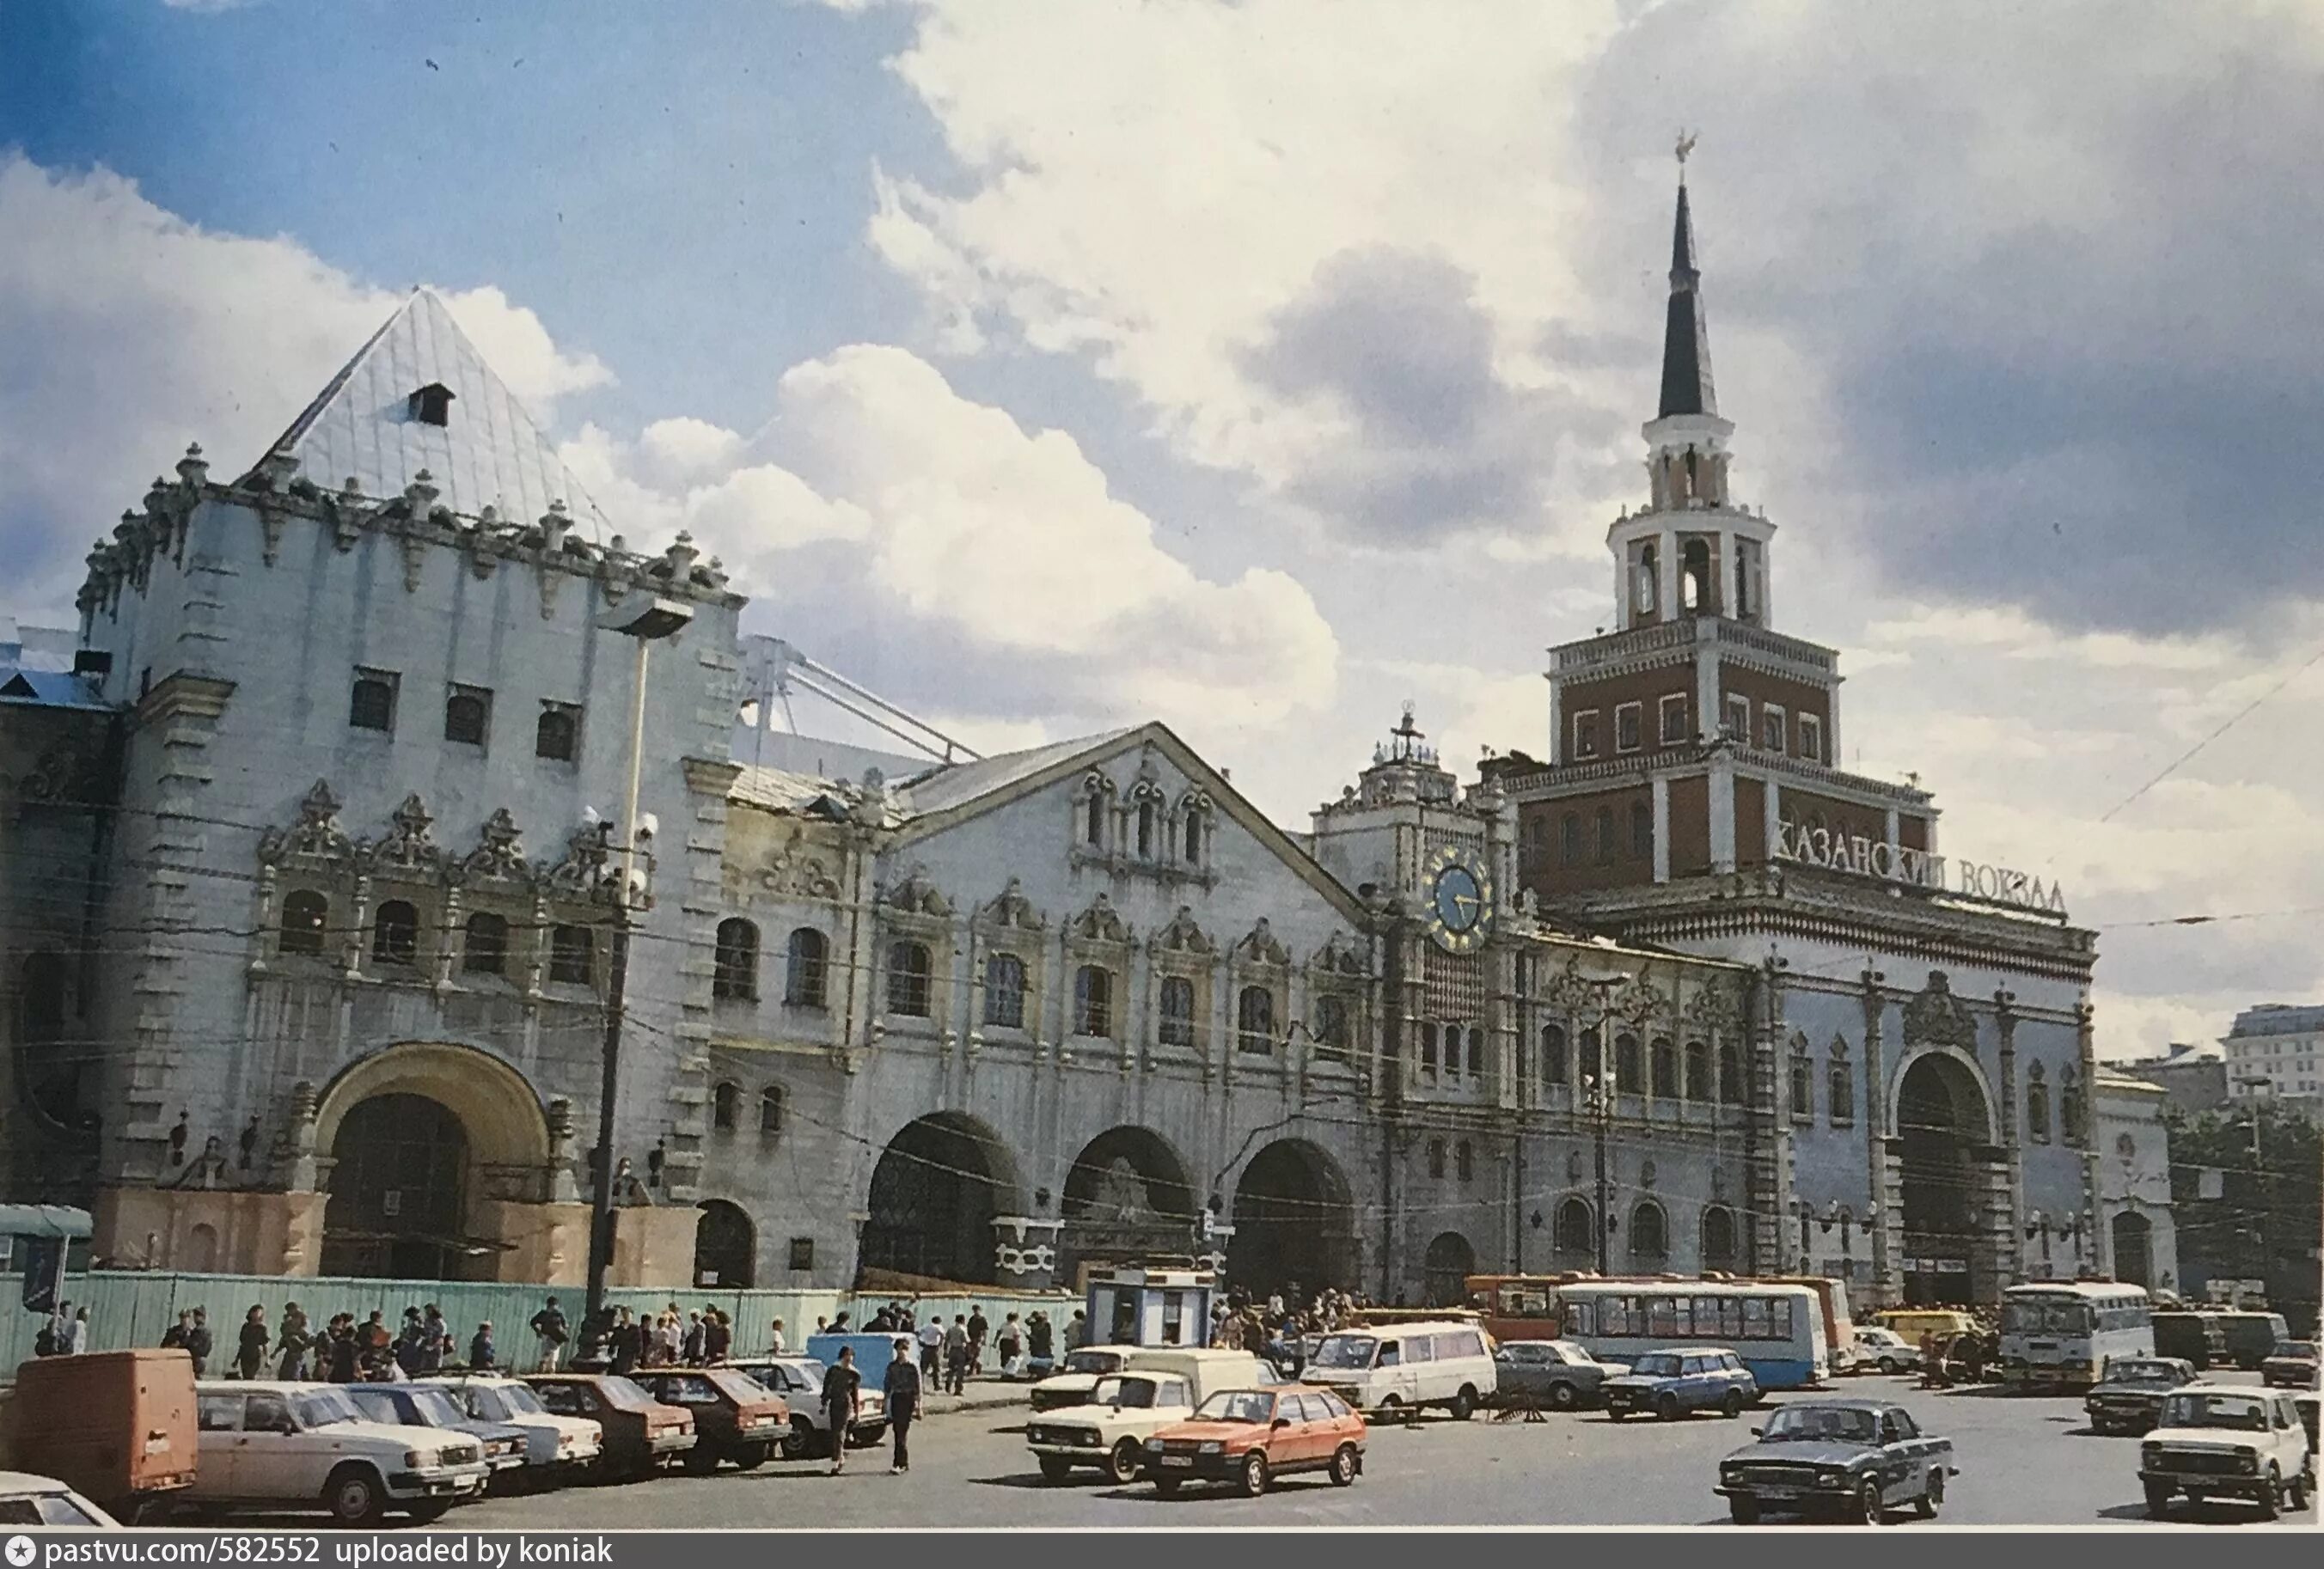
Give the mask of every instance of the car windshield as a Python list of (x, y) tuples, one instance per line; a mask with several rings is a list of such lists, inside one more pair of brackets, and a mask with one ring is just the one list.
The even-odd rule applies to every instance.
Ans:
[(364, 1416), (343, 1391), (337, 1390), (301, 1391), (293, 1397), (290, 1403), (297, 1420), (303, 1429), (364, 1420)]
[(1762, 1433), (1766, 1442), (1812, 1440), (1871, 1443), (1877, 1436), (1877, 1419), (1873, 1412), (1861, 1408), (1840, 1407), (1795, 1406), (1780, 1408), (1771, 1416)]
[(708, 1369), (703, 1375), (730, 1399), (741, 1403), (754, 1403), (767, 1400), (770, 1392), (764, 1385), (740, 1371), (729, 1369)]
[(790, 1381), (789, 1387), (795, 1390), (819, 1390), (827, 1374), (827, 1368), (817, 1360), (809, 1359), (783, 1365), (783, 1371)]
[(1275, 1402), (1272, 1394), (1255, 1390), (1220, 1391), (1204, 1400), (1195, 1413), (1195, 1419), (1216, 1422), (1260, 1423), (1271, 1419)]
[(2028, 1335), (2078, 1335), (2089, 1332), (2089, 1309), (2081, 1303), (2070, 1301), (2050, 1302), (2031, 1300), (2009, 1302), (2004, 1308), (2004, 1332)]
[(2221, 1393), (2198, 1394), (2181, 1393), (2164, 1401), (2160, 1424), (2163, 1427), (2205, 1427), (2257, 1431), (2266, 1431), (2268, 1427), (2265, 1405), (2248, 1397)]
[(1140, 1377), (1108, 1377), (1100, 1380), (1093, 1391), (1093, 1403), (1101, 1405), (1114, 1405), (1123, 1408), (1146, 1409), (1154, 1408), (1158, 1387), (1156, 1380)]
[(2273, 1355), (2307, 1360), (2317, 1360), (2319, 1353), (2317, 1343), (2309, 1341), (2288, 1341), (2276, 1345)]
[(1072, 1373), (1102, 1375), (1117, 1371), (1122, 1360), (1121, 1353), (1110, 1351), (1081, 1350), (1068, 1353), (1063, 1370)]
[(1584, 1346), (1576, 1341), (1560, 1340), (1547, 1343), (1565, 1363), (1579, 1364), (1591, 1364), (1596, 1362), (1594, 1355)]
[(459, 1425), (469, 1418), (445, 1391), (434, 1389), (416, 1388), (409, 1391), (410, 1397), (424, 1425), (438, 1427), (451, 1427)]
[(2117, 1383), (2174, 1382), (2178, 1381), (2178, 1371), (2168, 1362), (2144, 1361), (2126, 1361), (2116, 1363), (2107, 1373), (2105, 1381)]
[(1322, 1369), (1354, 1370), (1369, 1368), (1372, 1363), (1379, 1344), (1376, 1338), (1369, 1335), (1333, 1335), (1324, 1337), (1317, 1348), (1312, 1361), (1312, 1366)]
[(545, 1415), (547, 1411), (530, 1388), (521, 1383), (499, 1387), (494, 1390), (506, 1411), (512, 1416)]
[(616, 1375), (607, 1375), (598, 1381), (601, 1394), (607, 1403), (617, 1408), (641, 1412), (658, 1403), (645, 1390), (627, 1378)]
[(1681, 1358), (1677, 1354), (1665, 1353), (1649, 1353), (1637, 1357), (1632, 1365), (1633, 1373), (1645, 1377), (1674, 1377), (1680, 1375), (1682, 1369)]

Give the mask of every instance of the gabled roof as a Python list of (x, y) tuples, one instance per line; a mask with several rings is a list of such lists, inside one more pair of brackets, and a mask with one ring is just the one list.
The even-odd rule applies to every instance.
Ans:
[(60, 708), (105, 711), (107, 707), (99, 695), (97, 684), (89, 677), (71, 673), (0, 665), (0, 702)]
[(1059, 764), (1087, 758), (1135, 730), (1121, 729), (961, 764), (939, 766), (905, 780), (899, 788), (908, 815), (943, 813), (1047, 773)]
[[(378, 501), (399, 498), (423, 469), (438, 492), (436, 503), (471, 518), (491, 506), (503, 522), (530, 525), (561, 500), (576, 527), (604, 532), (611, 524), (558, 456), (554, 445), (459, 327), (441, 298), (424, 288), (414, 291), (269, 449), (298, 457), (302, 477), (328, 492), (338, 492), (351, 479), (357, 493)], [(418, 418), (411, 394), (438, 384), (454, 394), (448, 423), (438, 427)]]

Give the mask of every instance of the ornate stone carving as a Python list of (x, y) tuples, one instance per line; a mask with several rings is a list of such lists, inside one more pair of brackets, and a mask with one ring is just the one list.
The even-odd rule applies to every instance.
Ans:
[(554, 893), (575, 898), (598, 897), (610, 885), (605, 880), (612, 828), (608, 822), (584, 823), (569, 837), (566, 855), (560, 861), (545, 868), (540, 879)]
[(300, 802), (299, 823), (286, 830), (267, 829), (261, 838), (258, 853), (263, 863), (274, 865), (292, 857), (314, 859), (337, 859), (354, 856), (355, 846), (337, 822), (340, 803), (326, 781), (318, 778)]
[(896, 911), (936, 919), (948, 919), (953, 913), (952, 905), (927, 879), (925, 867), (916, 865), (906, 877), (884, 894), (881, 902)]
[(1205, 956), (1215, 953), (1215, 945), (1193, 916), (1190, 906), (1180, 905), (1171, 922), (1153, 940), (1157, 949), (1176, 952)]
[(1544, 989), (1544, 999), (1552, 1009), (1577, 1020), (1594, 1020), (1601, 1005), (1601, 989), (1589, 977), (1582, 976), (1578, 955), (1570, 958)]
[(1976, 1023), (1967, 1003), (1951, 993), (1945, 971), (1932, 969), (1925, 988), (1906, 1003), (1902, 1011), (1904, 1041), (1906, 1046), (1922, 1045), (1949, 1046), (1974, 1053), (1977, 1042)]
[(1074, 918), (1070, 928), (1072, 935), (1084, 940), (1127, 945), (1131, 940), (1132, 930), (1112, 907), (1108, 895), (1100, 892), (1088, 908)]
[(1628, 978), (1614, 992), (1607, 1011), (1609, 1015), (1643, 1030), (1670, 1023), (1674, 1011), (1670, 997), (1653, 985), (1643, 973)]
[(1038, 932), (1046, 927), (1046, 918), (1032, 906), (1022, 892), (1020, 880), (1011, 876), (1001, 894), (983, 907), (980, 916), (986, 924), (1001, 929)]
[(1252, 929), (1236, 946), (1234, 956), (1243, 962), (1277, 968), (1289, 968), (1289, 955), (1282, 943), (1273, 936), (1268, 918), (1260, 917)]
[(521, 850), (520, 831), (508, 809), (497, 808), (480, 830), (478, 845), (460, 863), (461, 873), (468, 878), (530, 881), (532, 869)]
[(367, 871), (422, 876), (440, 870), (443, 853), (429, 835), (432, 820), (417, 793), (409, 794), (391, 817), (391, 831), (378, 842), (366, 847), (364, 858)]
[(1133, 1163), (1124, 1156), (1113, 1159), (1102, 1177), (1087, 1212), (1088, 1219), (1135, 1223), (1153, 1217), (1148, 1185)]
[(1698, 1032), (1731, 1034), (1740, 1027), (1741, 1007), (1736, 983), (1726, 977), (1710, 977), (1699, 984), (1686, 1011), (1687, 1020)]
[(1323, 972), (1360, 977), (1369, 974), (1369, 961), (1361, 945), (1343, 931), (1334, 931), (1311, 961), (1313, 968)]

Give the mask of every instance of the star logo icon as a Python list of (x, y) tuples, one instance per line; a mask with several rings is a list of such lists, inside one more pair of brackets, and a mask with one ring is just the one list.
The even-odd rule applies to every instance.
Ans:
[(15, 1569), (23, 1569), (33, 1562), (36, 1555), (35, 1545), (29, 1537), (20, 1534), (10, 1537), (5, 1546), (6, 1562)]

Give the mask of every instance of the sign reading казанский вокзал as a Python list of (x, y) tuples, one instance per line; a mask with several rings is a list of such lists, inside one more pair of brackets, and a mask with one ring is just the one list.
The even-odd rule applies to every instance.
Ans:
[(1933, 891), (1954, 893), (2061, 916), (2066, 913), (2062, 885), (2015, 869), (1957, 859), (1858, 835), (1852, 836), (1788, 821), (1780, 824), (1774, 856), (1777, 859), (1882, 879)]

